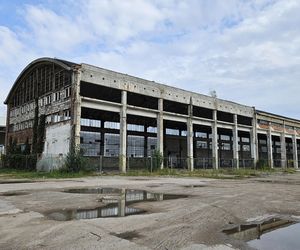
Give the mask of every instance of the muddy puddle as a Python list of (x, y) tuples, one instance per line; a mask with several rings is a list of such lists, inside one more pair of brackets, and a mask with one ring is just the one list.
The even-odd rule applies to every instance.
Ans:
[(189, 196), (183, 195), (171, 194), (153, 193), (142, 190), (125, 189), (107, 188), (86, 188), (84, 189), (72, 189), (64, 190), (63, 192), (83, 194), (100, 194), (95, 198), (99, 201), (106, 204), (95, 208), (89, 209), (82, 208), (78, 209), (69, 209), (52, 211), (44, 214), (45, 216), (51, 219), (62, 221), (85, 219), (103, 218), (112, 217), (121, 217), (143, 213), (148, 212), (142, 209), (134, 207), (134, 204), (141, 202), (150, 202), (167, 200), (174, 199), (185, 198)]
[(300, 231), (300, 223), (294, 221), (277, 218), (273, 218), (259, 223), (255, 223), (240, 225), (234, 227), (229, 229), (223, 230), (224, 233), (239, 240), (246, 241), (248, 245), (256, 249), (267, 250), (282, 250), (280, 249), (290, 250), (299, 249), (300, 245), (300, 239), (299, 235)]
[(117, 234), (115, 233), (111, 233), (111, 235), (117, 236), (117, 237), (128, 240), (132, 240), (137, 239), (142, 237), (138, 232), (134, 231), (128, 231), (126, 232)]
[(182, 187), (187, 188), (197, 188), (206, 187), (206, 185), (198, 184), (196, 185), (185, 185)]
[(29, 180), (25, 180), (21, 179), (19, 180), (0, 180), (0, 184), (15, 184), (30, 183), (34, 183), (39, 181)]
[(0, 196), (15, 196), (26, 195), (30, 194), (29, 192), (21, 191), (9, 191), (11, 192), (0, 193)]

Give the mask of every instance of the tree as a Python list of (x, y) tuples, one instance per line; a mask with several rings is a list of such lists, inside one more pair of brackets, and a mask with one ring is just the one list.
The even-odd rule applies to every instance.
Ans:
[(38, 147), (37, 143), (38, 137), (38, 119), (39, 113), (38, 98), (36, 98), (35, 101), (35, 111), (33, 127), (33, 131), (32, 148), (32, 153), (35, 154), (38, 152)]
[(31, 147), (30, 146), (28, 137), (27, 137), (25, 145), (25, 148), (23, 152), (25, 155), (29, 155), (31, 152)]
[(45, 116), (44, 114), (40, 116), (39, 121), (38, 127), (37, 130), (37, 146), (36, 151), (39, 155), (40, 154), (43, 152), (44, 146), (45, 129), (46, 115)]

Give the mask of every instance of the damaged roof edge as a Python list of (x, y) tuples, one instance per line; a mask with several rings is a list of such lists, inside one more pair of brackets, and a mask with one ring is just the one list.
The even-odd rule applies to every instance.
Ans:
[(39, 58), (33, 61), (26, 66), (21, 72), (18, 76), (13, 85), (5, 101), (4, 100), (4, 104), (8, 104), (8, 101), (14, 90), (16, 86), (18, 81), (20, 80), (27, 70), (31, 68), (34, 65), (43, 62), (48, 62), (56, 64), (62, 67), (67, 70), (72, 70), (70, 69), (74, 66), (80, 65), (79, 64), (64, 60), (56, 58), (52, 58), (44, 57), (43, 58)]
[(277, 119), (281, 119), (288, 120), (294, 122), (300, 123), (300, 120), (293, 118), (280, 115), (265, 111), (260, 110), (256, 110), (256, 113), (260, 115), (265, 115), (273, 117)]
[[(5, 101), (4, 100), (4, 104), (8, 104), (8, 101), (14, 90), (17, 84), (17, 83), (29, 68), (38, 63), (43, 62), (49, 62), (54, 63), (66, 69), (66, 70), (70, 70), (76, 66), (85, 66), (108, 71), (113, 73), (117, 73), (119, 74), (130, 78), (130, 77), (143, 80), (144, 81), (158, 85), (167, 86), (165, 87), (174, 88), (185, 92), (189, 92), (193, 94), (200, 95), (211, 98), (210, 96), (187, 90), (175, 87), (165, 84), (160, 83), (153, 81), (148, 80), (138, 77), (122, 73), (92, 65), (85, 63), (80, 63), (80, 64), (65, 60), (57, 58), (42, 57), (35, 60), (26, 66), (18, 76), (13, 85)], [(223, 101), (242, 106), (246, 108), (252, 109), (255, 113), (263, 115), (267, 115), (272, 116), (278, 119), (282, 118), (283, 119), (289, 120), (295, 122), (300, 123), (300, 120), (268, 112), (256, 109), (255, 106), (249, 106), (231, 101), (218, 98), (217, 97), (218, 100)]]

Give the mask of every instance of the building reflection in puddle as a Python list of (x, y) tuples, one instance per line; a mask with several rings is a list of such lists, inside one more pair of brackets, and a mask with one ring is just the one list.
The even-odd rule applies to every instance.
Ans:
[[(230, 229), (223, 230), (223, 232), (239, 240), (246, 241), (252, 247), (259, 249), (271, 249), (273, 250), (278, 249), (299, 249), (300, 243), (300, 238), (298, 237), (300, 229), (300, 225), (298, 222), (276, 218), (273, 218), (260, 223), (247, 224), (236, 226)], [(298, 246), (297, 248), (294, 246)]]
[(51, 219), (63, 221), (78, 219), (91, 219), (95, 218), (116, 217), (122, 217), (146, 212), (147, 211), (138, 208), (132, 207), (133, 204), (138, 202), (145, 201), (161, 201), (165, 199), (185, 198), (187, 196), (181, 195), (177, 195), (157, 193), (152, 193), (142, 190), (136, 190), (121, 188), (123, 189), (110, 189), (111, 192), (107, 192), (107, 190), (103, 189), (97, 189), (96, 193), (94, 189), (85, 190), (81, 189), (63, 191), (73, 193), (98, 194), (114, 194), (114, 196), (107, 197), (103, 197), (102, 201), (108, 204), (104, 206), (91, 209), (70, 209), (54, 211), (46, 214), (47, 217)]

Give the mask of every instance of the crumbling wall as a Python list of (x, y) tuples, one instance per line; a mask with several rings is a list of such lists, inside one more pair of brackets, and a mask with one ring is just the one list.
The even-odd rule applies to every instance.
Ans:
[(69, 121), (65, 121), (67, 122), (62, 122), (46, 127), (45, 138), (44, 150), (42, 155), (37, 164), (37, 170), (44, 171), (49, 171), (60, 168), (62, 167), (64, 162), (64, 158), (67, 154), (69, 152), (71, 136), (71, 125)]

